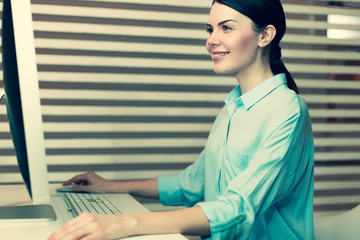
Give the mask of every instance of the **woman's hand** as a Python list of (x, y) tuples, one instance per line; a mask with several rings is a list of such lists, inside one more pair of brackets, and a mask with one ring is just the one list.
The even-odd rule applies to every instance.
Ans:
[(210, 228), (208, 219), (200, 207), (192, 207), (173, 211), (153, 212), (148, 212), (132, 214), (114, 215), (95, 215), (88, 213), (83, 213), (78, 217), (66, 223), (50, 236), (48, 240), (87, 240), (92, 239), (96, 240), (101, 239), (115, 239), (133, 236), (155, 234), (182, 233), (192, 235), (206, 236), (210, 234)]
[(83, 213), (76, 218), (68, 222), (61, 227), (54, 233), (49, 237), (49, 240), (66, 240), (91, 239), (95, 240), (112, 239), (122, 238), (128, 236), (126, 232), (126, 225), (130, 223), (127, 219), (126, 215), (116, 215), (112, 216), (102, 215), (96, 215), (88, 213)]
[(88, 173), (78, 175), (63, 183), (64, 187), (65, 186), (73, 184), (72, 189), (72, 191), (77, 192), (87, 192), (100, 193), (111, 192), (111, 187), (114, 183), (101, 177), (95, 173), (93, 172), (86, 172)]
[(158, 181), (157, 179), (137, 181), (122, 181), (116, 182), (107, 180), (101, 177), (93, 172), (88, 172), (83, 174), (78, 175), (63, 183), (64, 187), (65, 186), (73, 184), (71, 191), (75, 192), (81, 192), (104, 193), (128, 193), (143, 197), (158, 198)]

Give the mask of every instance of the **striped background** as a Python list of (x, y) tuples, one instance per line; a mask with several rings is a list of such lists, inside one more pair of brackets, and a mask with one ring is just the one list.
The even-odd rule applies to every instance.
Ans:
[[(103, 0), (32, 0), (32, 5), (46, 148), (50, 182), (61, 182), (80, 172), (93, 170), (105, 177), (113, 180), (146, 179), (166, 174), (176, 173), (194, 161), (204, 145), (212, 123), (223, 104), (223, 99), (236, 83), (232, 76), (216, 76), (212, 70), (212, 63), (205, 49), (205, 43), (207, 35), (205, 31), (211, 0)], [(327, 22), (328, 14), (360, 16), (360, 0), (330, 2), (322, 0), (283, 0), (284, 8), (287, 14), (288, 31), (282, 43), (284, 61), (294, 76), (309, 107), (313, 125), (316, 148), (315, 163), (315, 196), (314, 207), (316, 215), (331, 214), (352, 208), (360, 203), (360, 39), (341, 39), (343, 33), (331, 38), (326, 37), (328, 29), (352, 30), (360, 32), (360, 22), (350, 24), (332, 23)], [(0, 104), (0, 183), (17, 183), (22, 181), (17, 167), (7, 121), (5, 103)], [(163, 210), (157, 202), (147, 201), (146, 206), (153, 210)]]

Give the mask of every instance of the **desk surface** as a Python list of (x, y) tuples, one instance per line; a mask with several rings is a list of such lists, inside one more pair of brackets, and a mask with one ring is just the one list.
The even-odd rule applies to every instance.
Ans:
[[(59, 212), (56, 206), (58, 201), (62, 201), (62, 199), (57, 196), (52, 195), (52, 199), (58, 219), (54, 222), (30, 223), (10, 223), (4, 222), (0, 223), (0, 239), (4, 239), (21, 240), (25, 239), (30, 240), (38, 240), (47, 239), (49, 235), (70, 218), (63, 215), (67, 213), (59, 213)], [(0, 206), (11, 206), (31, 204), (31, 200), (27, 193), (26, 187), (23, 185), (0, 185)], [(125, 239), (132, 240), (185, 240), (186, 238), (179, 234), (166, 234), (162, 235), (154, 235), (131, 237)], [(134, 202), (137, 206), (134, 212), (147, 211), (141, 204)], [(52, 184), (50, 186), (50, 192), (54, 194), (56, 188), (60, 187), (60, 185)], [(130, 195), (124, 194), (124, 198), (131, 198), (135, 201)]]

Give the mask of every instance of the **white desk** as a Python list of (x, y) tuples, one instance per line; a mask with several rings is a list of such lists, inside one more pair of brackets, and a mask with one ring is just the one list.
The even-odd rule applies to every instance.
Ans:
[[(0, 222), (0, 239), (8, 240), (44, 240), (59, 227), (65, 222), (71, 219), (70, 214), (63, 211), (59, 211), (59, 204), (64, 204), (61, 194), (57, 194), (55, 189), (61, 186), (59, 185), (50, 185), (50, 191), (52, 194), (52, 199), (54, 208), (57, 215), (57, 221), (42, 223), (8, 223)], [(27, 193), (27, 191), (24, 185), (0, 185), (0, 206), (12, 206), (30, 204), (32, 203)], [(179, 234), (166, 234), (162, 235), (154, 235), (131, 237), (125, 239), (132, 240), (185, 240), (186, 238)], [(149, 211), (128, 194), (124, 194), (124, 198), (131, 201), (131, 212), (124, 212), (127, 213), (145, 212)]]

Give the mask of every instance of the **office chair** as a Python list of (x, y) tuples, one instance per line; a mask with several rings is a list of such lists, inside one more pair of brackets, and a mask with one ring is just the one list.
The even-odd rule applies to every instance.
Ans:
[(360, 240), (360, 204), (358, 206), (346, 212), (332, 216), (322, 217), (316, 218), (314, 224), (315, 240)]

